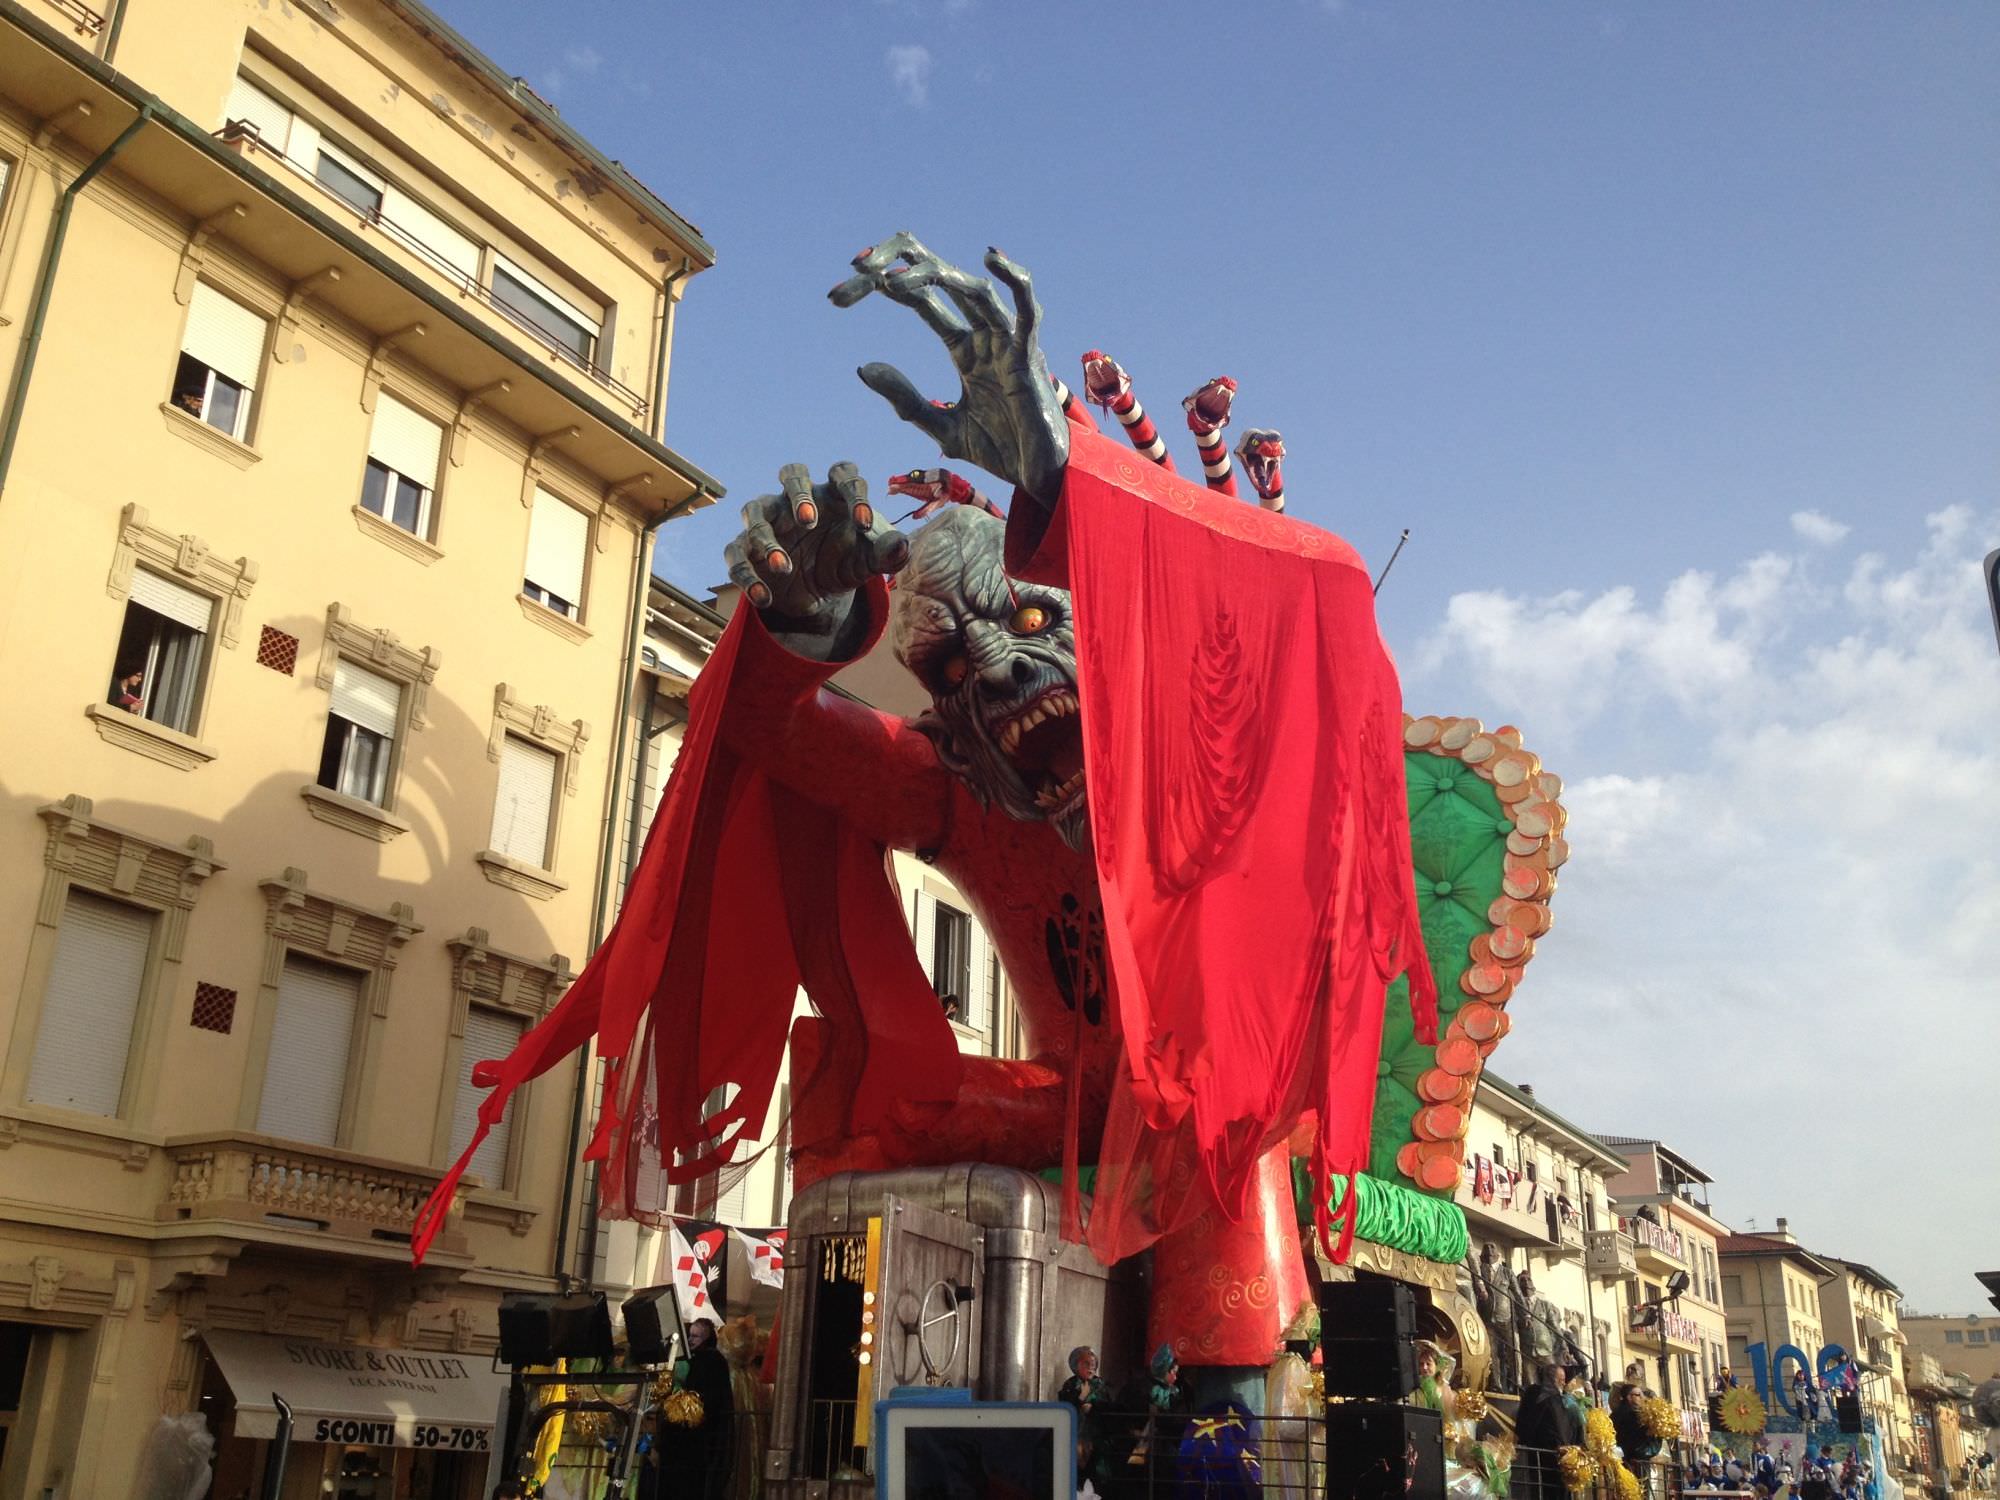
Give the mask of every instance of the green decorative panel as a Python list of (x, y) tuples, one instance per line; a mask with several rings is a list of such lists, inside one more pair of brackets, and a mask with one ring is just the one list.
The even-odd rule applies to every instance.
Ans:
[[(1356, 1175), (1357, 1199), (1356, 1234), (1363, 1239), (1440, 1263), (1463, 1262), (1468, 1251), (1468, 1229), (1463, 1211), (1455, 1203), (1430, 1195), (1402, 1182), (1366, 1173)], [(1301, 1224), (1310, 1236), (1312, 1187), (1309, 1165), (1299, 1158), (1293, 1161), (1295, 1196)], [(1328, 1207), (1337, 1209), (1344, 1196), (1344, 1184), (1336, 1179)]]

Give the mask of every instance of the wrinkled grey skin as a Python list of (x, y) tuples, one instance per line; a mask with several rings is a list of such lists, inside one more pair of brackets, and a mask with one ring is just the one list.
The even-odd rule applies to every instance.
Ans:
[[(1055, 720), (1043, 734), (1065, 736), (1080, 759), (1074, 624), (1067, 591), (1015, 581), (1011, 590), (1001, 562), (1005, 524), (982, 512), (952, 507), (920, 530), (891, 597), (891, 649), (932, 694), (933, 708), (916, 725), (932, 738), (946, 767), (960, 776), (978, 799), (1021, 821), (1048, 820), (1069, 846), (1081, 849), (1087, 832), (1083, 791), (1054, 803), (1049, 790), (1064, 777), (1025, 764), (1002, 748), (1008, 723), (1043, 709)], [(1015, 624), (1024, 609), (1040, 609), (1047, 622), (1038, 632), (1024, 633)], [(948, 668), (962, 656), (964, 673), (955, 684)]]
[[(1052, 809), (1035, 799), (1049, 784), (1042, 767), (1021, 765), (1001, 744), (1009, 723), (1025, 712), (1067, 705), (1073, 730), (1076, 681), (1073, 628), (1066, 593), (1016, 582), (1010, 598), (1002, 566), (1002, 522), (955, 507), (922, 529), (913, 542), (879, 517), (853, 464), (841, 463), (816, 485), (802, 464), (780, 470), (780, 493), (758, 497), (743, 508), (744, 530), (724, 548), (730, 575), (783, 646), (813, 660), (851, 660), (871, 627), (859, 588), (870, 574), (900, 575), (893, 598), (894, 650), (933, 694), (934, 709), (916, 722), (937, 743), (941, 759), (981, 800), (1025, 821), (1051, 821), (1065, 841), (1082, 848), (1087, 826), (1081, 789)], [(947, 407), (933, 406), (891, 365), (865, 365), (860, 377), (951, 457), (969, 461), (1013, 485), (1031, 504), (1054, 506), (1068, 459), (1068, 428), (1035, 333), (1041, 312), (1027, 271), (991, 249), (983, 263), (1013, 294), (1011, 315), (993, 284), (939, 260), (905, 232), (855, 258), (855, 273), (829, 294), (837, 306), (850, 306), (876, 291), (915, 311), (943, 342), (962, 380), (960, 398)], [(1040, 633), (1023, 634), (1012, 622), (1026, 604), (1044, 608), (1051, 621)], [(961, 680), (950, 681), (944, 664), (962, 654), (967, 665)], [(1064, 768), (1081, 750), (1062, 749)]]

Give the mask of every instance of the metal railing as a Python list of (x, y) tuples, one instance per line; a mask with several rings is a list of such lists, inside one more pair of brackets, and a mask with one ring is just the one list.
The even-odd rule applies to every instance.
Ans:
[(49, 5), (65, 17), (79, 36), (95, 36), (101, 33), (106, 23), (105, 17), (76, 0), (45, 0)]
[(477, 301), (532, 337), (552, 357), (618, 396), (632, 410), (634, 421), (644, 421), (651, 402), (592, 361), (586, 359), (524, 313), (497, 299), (489, 288), (411, 230), (384, 214), (380, 208), (364, 209), (320, 180), (314, 167), (264, 141), (254, 122), (230, 119), (215, 135), (228, 143), (249, 142), (313, 184), (367, 226), (380, 228), (445, 278), (462, 295)]

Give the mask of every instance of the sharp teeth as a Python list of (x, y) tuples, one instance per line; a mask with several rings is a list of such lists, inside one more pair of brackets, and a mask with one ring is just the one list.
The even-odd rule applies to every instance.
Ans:
[(1018, 719), (1010, 722), (1002, 732), (1002, 748), (1005, 753), (1012, 754), (1018, 743), (1023, 727)]

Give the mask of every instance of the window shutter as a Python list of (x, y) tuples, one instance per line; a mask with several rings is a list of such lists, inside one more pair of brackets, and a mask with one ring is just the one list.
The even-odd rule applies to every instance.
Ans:
[(331, 1148), (336, 1142), (350, 1050), (360, 1001), (362, 976), (356, 972), (291, 956), (285, 962), (267, 1060), (256, 1130), (261, 1134)]
[(182, 350), (239, 385), (249, 388), (255, 387), (261, 367), (269, 323), (263, 317), (199, 281), (194, 286)]
[(376, 410), (369, 445), (369, 455), (427, 490), (436, 487), (443, 433), (440, 425), (386, 391), (377, 394)]
[(207, 633), (212, 620), (214, 601), (208, 596), (191, 590), (144, 569), (135, 569), (131, 578), (130, 600), (194, 631)]
[[(477, 1062), (505, 1058), (520, 1040), (526, 1025), (521, 1018), (476, 1007), (468, 1008), (461, 1051), (454, 1108), (451, 1156), (454, 1161), (471, 1139), (487, 1090), (472, 1085), (472, 1069)], [(504, 1115), (472, 1158), (469, 1173), (480, 1178), (487, 1189), (503, 1188), (513, 1110), (511, 1100)]]
[(491, 847), (497, 852), (539, 867), (547, 865), (549, 833), (559, 757), (553, 753), (508, 734), (503, 741), (498, 785), (491, 834)]
[(525, 578), (548, 592), (577, 605), (581, 605), (590, 520), (583, 513), (539, 486), (534, 495)]
[(331, 699), (332, 711), (353, 723), (390, 739), (395, 737), (400, 707), (402, 689), (397, 683), (340, 659), (336, 664)]
[(372, 187), (379, 193), (386, 193), (386, 183), (380, 175), (344, 150), (322, 139), (318, 144), (316, 153), (308, 165), (316, 167), (319, 156), (325, 155), (356, 178)]
[(967, 1024), (982, 1032), (990, 1030), (994, 1011), (992, 947), (988, 936), (979, 924), (973, 923), (971, 927), (971, 942), (970, 967), (972, 995), (968, 997)]
[(934, 897), (920, 890), (916, 894), (916, 907), (913, 934), (919, 960), (925, 974), (936, 985), (935, 954), (936, 901)]
[(476, 286), (480, 272), (480, 245), (391, 184), (385, 190), (382, 214), (385, 223)]
[(513, 279), (581, 326), (594, 338), (601, 336), (602, 318), (600, 313), (588, 310), (553, 290), (546, 284), (506, 258), (496, 255), (495, 260), (497, 266)]
[(153, 927), (152, 914), (74, 888), (68, 894), (41, 1013), (26, 1094), (28, 1101), (113, 1118), (119, 1111)]
[(225, 123), (232, 120), (250, 123), (257, 128), (261, 142), (270, 149), (281, 154), (287, 154), (293, 117), (289, 109), (239, 73), (235, 80), (225, 107)]

